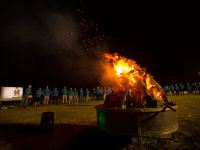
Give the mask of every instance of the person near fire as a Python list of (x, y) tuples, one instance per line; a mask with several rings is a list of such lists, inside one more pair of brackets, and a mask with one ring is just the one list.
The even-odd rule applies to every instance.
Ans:
[(100, 90), (99, 86), (97, 86), (96, 91), (96, 96), (97, 100), (100, 100)]
[(67, 91), (68, 93), (66, 86), (64, 86), (64, 88), (62, 90), (62, 94), (63, 104), (66, 103), (67, 103)]
[(166, 93), (166, 95), (169, 95), (170, 91), (169, 86), (167, 84), (164, 88), (164, 89)]
[(103, 100), (105, 100), (107, 95), (108, 95), (108, 88), (106, 87), (104, 87), (103, 92)]
[(131, 103), (133, 103), (132, 98), (132, 91), (133, 90), (129, 89), (128, 90), (126, 93), (124, 103), (122, 107), (123, 108), (131, 108), (133, 104)]
[(54, 91), (53, 89), (51, 93), (53, 100), (53, 104), (57, 104), (56, 105), (58, 104), (58, 100), (59, 92), (57, 88), (54, 88)]
[(170, 85), (171, 93), (173, 95), (175, 95), (175, 88), (173, 84)]
[(103, 88), (101, 87), (99, 88), (100, 96), (100, 100), (103, 100)]
[(110, 87), (108, 87), (108, 94), (109, 96), (112, 92), (112, 88)]
[(48, 86), (46, 86), (46, 87), (43, 94), (44, 94), (44, 99), (43, 104), (48, 105), (49, 104), (49, 100), (50, 94), (51, 93)]

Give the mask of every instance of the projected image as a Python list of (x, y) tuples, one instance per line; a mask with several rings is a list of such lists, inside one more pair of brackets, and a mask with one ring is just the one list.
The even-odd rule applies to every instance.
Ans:
[(21, 100), (22, 98), (23, 92), (23, 88), (21, 87), (2, 87), (1, 90), (1, 99), (2, 101), (17, 100)]

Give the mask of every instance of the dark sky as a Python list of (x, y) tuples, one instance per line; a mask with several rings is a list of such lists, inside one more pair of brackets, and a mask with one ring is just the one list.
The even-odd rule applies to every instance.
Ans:
[[(97, 51), (103, 51), (118, 52), (127, 57), (136, 60), (142, 67), (146, 67), (148, 72), (152, 74), (162, 84), (169, 83), (193, 81), (199, 80), (198, 71), (200, 71), (199, 51), (200, 45), (199, 26), (200, 28), (199, 18), (198, 5), (184, 2), (143, 2), (104, 0), (86, 0), (74, 1), (55, 0), (27, 1), (13, 1), (1, 2), (1, 24), (0, 51), (1, 49), (0, 61), (1, 65), (0, 84), (26, 84), (30, 83), (34, 84), (63, 84), (80, 85), (87, 84), (92, 85), (98, 78), (98, 68), (95, 67), (98, 60)], [(81, 23), (85, 24), (80, 28)]]

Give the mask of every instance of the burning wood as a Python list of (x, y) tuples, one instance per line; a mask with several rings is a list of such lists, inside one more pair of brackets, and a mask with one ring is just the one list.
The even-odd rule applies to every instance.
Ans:
[(136, 62), (130, 59), (128, 59), (116, 53), (112, 54), (104, 54), (105, 59), (110, 63), (112, 67), (107, 68), (105, 67), (107, 73), (110, 77), (109, 80), (111, 80), (113, 84), (113, 93), (107, 97), (104, 103), (104, 107), (111, 108), (131, 108), (152, 107), (156, 107), (160, 103), (164, 103), (167, 107), (169, 103), (168, 102), (167, 97), (164, 91), (160, 85), (156, 82), (150, 74), (146, 73), (145, 69), (140, 67)]

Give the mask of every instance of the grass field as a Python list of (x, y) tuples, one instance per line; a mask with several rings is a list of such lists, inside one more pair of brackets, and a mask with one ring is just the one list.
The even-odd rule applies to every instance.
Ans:
[[(94, 107), (96, 105), (104, 102), (100, 101), (98, 102), (89, 102), (82, 105), (61, 105), (63, 104), (35, 107), (29, 107), (25, 109), (19, 109), (18, 107), (4, 110), (0, 110), (0, 150), (9, 150), (40, 149), (44, 149), (42, 150), (51, 149), (120, 149), (129, 142), (128, 137), (116, 136), (107, 134), (99, 130), (96, 126), (96, 111)], [(169, 97), (169, 99), (174, 101), (179, 106), (177, 111), (178, 115), (179, 129), (174, 133), (175, 141), (175, 148), (184, 150), (188, 149), (200, 149), (200, 96), (187, 95), (189, 96), (185, 96)], [(54, 132), (50, 133), (42, 133), (39, 127), (42, 112), (46, 112), (47, 111), (53, 111), (55, 115), (55, 128)], [(157, 146), (154, 146), (148, 149), (171, 149), (173, 148), (166, 143), (161, 141), (156, 143)]]

